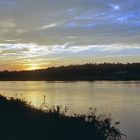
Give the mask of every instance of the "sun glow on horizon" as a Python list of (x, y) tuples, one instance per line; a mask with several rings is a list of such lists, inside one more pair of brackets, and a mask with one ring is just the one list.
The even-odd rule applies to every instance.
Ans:
[(30, 65), (29, 63), (26, 69), (27, 70), (34, 70), (41, 69), (40, 65), (35, 63), (31, 63)]

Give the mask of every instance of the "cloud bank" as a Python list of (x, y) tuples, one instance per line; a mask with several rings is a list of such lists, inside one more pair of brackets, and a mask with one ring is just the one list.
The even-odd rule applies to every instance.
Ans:
[(71, 58), (71, 54), (76, 60), (78, 56), (79, 62), (84, 61), (90, 57), (115, 57), (119, 59), (121, 57), (125, 57), (127, 61), (133, 57), (132, 61), (138, 61), (140, 52), (140, 0), (124, 0), (126, 1), (118, 0), (73, 0), (69, 1), (67, 0), (4, 0), (0, 0), (0, 54), (0, 63), (2, 67), (6, 63), (10, 63), (10, 60), (15, 62), (15, 65), (23, 65), (28, 63), (27, 60), (32, 62), (34, 57), (44, 64), (45, 59), (47, 66), (48, 62), (55, 65), (59, 62), (54, 63), (51, 58), (56, 58), (60, 58), (61, 64), (65, 63), (63, 58), (67, 59), (68, 57)]

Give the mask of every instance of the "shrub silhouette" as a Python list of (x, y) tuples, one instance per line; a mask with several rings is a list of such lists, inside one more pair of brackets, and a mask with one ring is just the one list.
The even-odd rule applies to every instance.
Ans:
[(116, 122), (113, 126), (111, 117), (107, 117), (104, 115), (96, 115), (95, 111), (91, 109), (89, 113), (80, 115), (78, 114), (74, 114), (70, 116), (65, 115), (67, 108), (64, 109), (66, 110), (62, 110), (60, 106), (54, 106), (50, 108), (48, 106), (43, 110), (35, 108), (24, 101), (20, 99), (17, 99), (13, 98), (7, 99), (6, 97), (0, 96), (0, 138), (4, 140), (57, 140), (55, 139), (62, 140), (116, 140), (121, 140), (123, 134), (121, 132), (116, 126), (120, 123)]

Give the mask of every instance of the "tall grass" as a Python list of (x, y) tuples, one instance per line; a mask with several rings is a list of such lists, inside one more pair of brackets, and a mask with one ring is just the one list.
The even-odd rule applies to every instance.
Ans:
[(114, 123), (113, 125), (112, 120), (113, 119), (109, 116), (103, 115), (97, 115), (95, 110), (90, 109), (90, 113), (79, 115), (81, 114), (74, 114), (70, 116), (65, 115), (68, 109), (68, 108), (63, 109), (59, 106), (48, 107), (47, 105), (42, 111), (42, 108), (38, 109), (28, 104), (23, 100), (15, 98), (11, 98), (7, 99), (6, 97), (0, 96), (0, 139), (5, 140), (121, 140), (123, 135), (119, 129), (118, 130), (117, 126), (119, 122)]

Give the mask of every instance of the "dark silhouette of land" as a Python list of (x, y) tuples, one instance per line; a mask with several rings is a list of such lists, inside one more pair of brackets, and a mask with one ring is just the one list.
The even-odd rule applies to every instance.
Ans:
[(119, 64), (105, 63), (101, 64), (97, 64), (87, 63), (89, 64), (77, 65), (71, 65), (67, 66), (53, 67), (45, 69), (36, 70), (28, 71), (15, 71), (11, 72), (7, 71), (0, 72), (0, 80), (24, 80), (30, 80), (28, 81), (37, 80), (46, 80), (44, 81), (55, 80), (57, 81), (62, 80), (140, 80), (140, 63), (125, 64), (117, 63)]
[(0, 139), (3, 140), (106, 140), (110, 137), (110, 140), (121, 140), (122, 135), (120, 130), (116, 127), (119, 123), (119, 122), (112, 124), (112, 119), (103, 115), (96, 115), (94, 111), (86, 115), (78, 115), (74, 114), (73, 116), (66, 116), (65, 114), (66, 110), (63, 112), (59, 106), (49, 108), (43, 111), (44, 110), (37, 109), (32, 106), (28, 105), (25, 101), (18, 99), (16, 99), (12, 98), (8, 100), (8, 99), (2, 96), (0, 96)]

